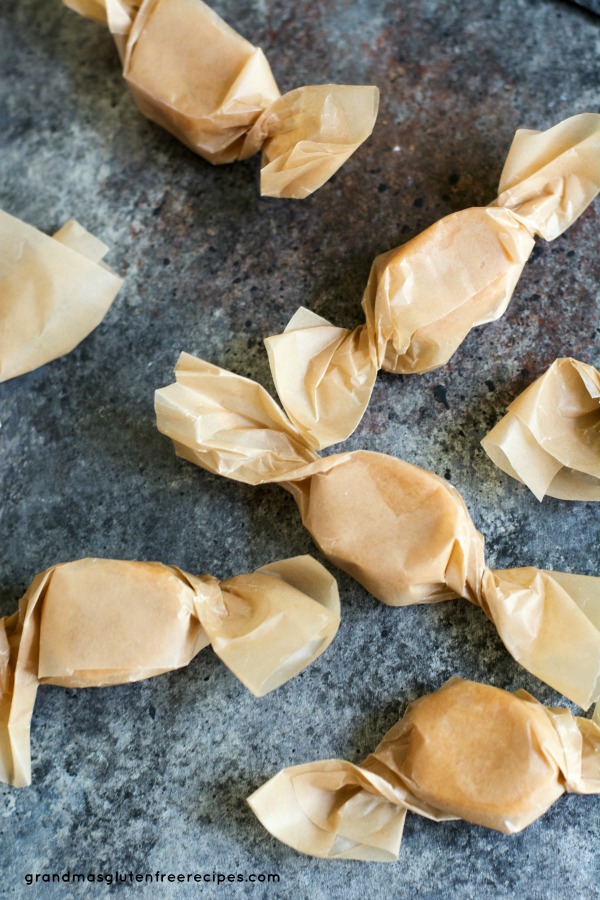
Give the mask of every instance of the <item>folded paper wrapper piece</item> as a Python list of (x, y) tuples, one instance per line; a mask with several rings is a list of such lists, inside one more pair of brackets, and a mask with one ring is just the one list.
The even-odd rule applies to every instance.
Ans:
[(293, 422), (316, 449), (323, 449), (346, 438), (354, 431), (368, 404), (378, 370), (406, 374), (427, 372), (446, 363), (473, 327), (499, 319), (506, 309), (523, 268), (533, 248), (535, 235), (550, 241), (561, 234), (581, 214), (600, 190), (600, 114), (583, 114), (570, 118), (545, 132), (517, 131), (502, 173), (497, 199), (487, 207), (466, 209), (443, 218), (409, 242), (374, 259), (362, 303), (367, 322), (352, 331), (337, 326), (301, 307), (283, 333), (266, 339), (272, 374), (282, 405)]
[(71, 687), (98, 687), (133, 682), (184, 667), (208, 644), (251, 692), (259, 697), (282, 685), (315, 660), (327, 647), (337, 632), (340, 617), (339, 596), (335, 579), (309, 555), (281, 561), (222, 582), (211, 576), (196, 577), (170, 565), (90, 558), (54, 566), (36, 576), (13, 615), (0, 619), (0, 781), (23, 787), (31, 782), (30, 749), (30, 723), (39, 684), (50, 684)]
[(300, 852), (319, 857), (394, 862), (398, 856), (407, 810), (438, 822), (457, 818), (506, 833), (519, 832), (539, 817), (565, 792), (585, 794), (600, 793), (600, 727), (587, 719), (575, 717), (565, 708), (546, 708), (524, 690), (512, 694), (497, 688), (454, 678), (437, 691), (416, 700), (361, 766), (333, 759), (285, 768), (247, 800), (259, 820), (272, 835)]
[(101, 322), (122, 284), (122, 279), (101, 261), (109, 248), (74, 221), (70, 221), (51, 237), (0, 210), (0, 382), (33, 370), (71, 351)]
[(250, 484), (279, 483), (294, 496), (305, 526), (325, 556), (386, 604), (399, 606), (448, 600), (460, 596), (480, 606), (496, 627), (508, 651), (525, 668), (585, 709), (600, 697), (600, 578), (552, 572), (531, 568), (492, 571), (485, 565), (483, 536), (476, 530), (461, 495), (444, 478), (385, 454), (360, 450), (319, 458), (303, 431), (294, 426), (261, 385), (183, 353), (176, 368), (176, 383), (156, 392), (157, 428), (173, 440), (177, 454), (209, 471)]
[(177, 137), (190, 149), (216, 165), (250, 157), (262, 149), (261, 194), (275, 197), (303, 198), (322, 186), (372, 133), (378, 109), (378, 88), (371, 86), (323, 85), (302, 87), (281, 96), (267, 60), (262, 51), (246, 41), (201, 0), (64, 0), (65, 4), (85, 16), (109, 25), (123, 63), (123, 74), (142, 113)]
[(600, 373), (594, 367), (570, 358), (563, 358), (555, 361), (546, 372), (525, 390), (509, 407), (506, 415), (481, 442), (486, 452), (499, 468), (528, 487), (541, 502), (545, 495), (566, 500), (600, 501)]

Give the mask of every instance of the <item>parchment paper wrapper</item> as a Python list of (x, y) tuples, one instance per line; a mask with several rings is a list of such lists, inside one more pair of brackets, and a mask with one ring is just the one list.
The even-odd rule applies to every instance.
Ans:
[(30, 371), (71, 351), (101, 322), (122, 284), (122, 280), (102, 261), (109, 248), (72, 219), (51, 237), (0, 210), (0, 382)]
[(45, 683), (70, 687), (99, 687), (137, 681), (186, 666), (208, 644), (252, 693), (260, 697), (283, 684), (315, 660), (327, 647), (337, 632), (340, 614), (336, 580), (309, 555), (278, 562), (222, 582), (210, 576), (195, 577), (175, 567), (154, 563), (91, 559), (57, 565), (37, 575), (13, 615), (0, 620), (0, 781), (23, 787), (31, 782), (29, 727), (38, 686)]
[(594, 367), (570, 358), (562, 358), (555, 361), (547, 371), (524, 391), (509, 407), (506, 415), (481, 442), (486, 452), (499, 468), (528, 487), (540, 501), (547, 495), (560, 499), (600, 501), (600, 373)]
[(216, 165), (254, 156), (262, 148), (261, 191), (262, 195), (302, 199), (323, 185), (371, 134), (378, 110), (378, 89), (373, 86), (322, 85), (302, 87), (281, 96), (263, 51), (246, 41), (201, 0), (64, 0), (65, 4), (85, 16), (107, 24), (115, 40), (123, 65), (123, 74), (142, 113), (182, 141), (188, 148)]
[(487, 207), (467, 209), (445, 217), (406, 244), (375, 258), (362, 302), (366, 323), (351, 331), (337, 326), (301, 307), (282, 334), (266, 339), (272, 374), (281, 401), (291, 421), (300, 428), (316, 449), (322, 449), (347, 438), (353, 432), (366, 409), (379, 368), (394, 373), (425, 373), (446, 363), (473, 327), (498, 319), (505, 311), (522, 270), (534, 246), (535, 235), (550, 241), (562, 233), (584, 210), (600, 189), (600, 114), (582, 114), (569, 119), (545, 132), (517, 131), (502, 173), (498, 198)]
[(564, 792), (586, 794), (600, 793), (600, 728), (587, 719), (575, 717), (565, 708), (546, 708), (524, 690), (511, 694), (497, 688), (453, 678), (437, 691), (416, 700), (360, 767), (335, 758), (284, 769), (253, 794), (247, 802), (269, 833), (298, 851), (317, 857), (395, 862), (398, 856), (407, 810), (438, 822), (458, 818), (506, 833), (519, 832), (541, 816)]
[(428, 471), (387, 455), (362, 450), (319, 458), (304, 433), (296, 428), (260, 385), (183, 353), (176, 368), (176, 383), (156, 392), (157, 428), (173, 440), (177, 454), (212, 472), (251, 484), (277, 482), (291, 492), (299, 508), (304, 524), (325, 556), (367, 588), (377, 598), (390, 605), (399, 606), (446, 600), (460, 596), (480, 606), (496, 627), (508, 651), (526, 669), (584, 708), (600, 697), (600, 578), (543, 571), (532, 567), (492, 572), (484, 562), (484, 539), (476, 529), (460, 494), (445, 480)]

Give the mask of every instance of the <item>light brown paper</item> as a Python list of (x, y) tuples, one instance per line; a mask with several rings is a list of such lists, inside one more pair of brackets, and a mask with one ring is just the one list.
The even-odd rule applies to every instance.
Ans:
[(319, 458), (304, 433), (295, 428), (260, 385), (183, 353), (176, 368), (176, 383), (156, 392), (157, 428), (173, 440), (177, 454), (211, 472), (252, 484), (278, 482), (293, 494), (306, 527), (325, 556), (367, 588), (377, 598), (395, 607), (462, 597), (481, 607), (495, 625), (510, 654), (529, 671), (586, 709), (600, 696), (600, 578), (546, 572), (533, 568), (493, 571), (485, 565), (483, 536), (476, 530), (460, 494), (444, 478), (390, 456), (363, 450)]
[(561, 234), (584, 210), (600, 189), (600, 114), (584, 114), (570, 118), (545, 132), (517, 131), (501, 177), (498, 198), (488, 207), (467, 209), (445, 217), (406, 244), (375, 258), (362, 302), (366, 323), (353, 331), (337, 327), (301, 307), (282, 334), (266, 339), (272, 374), (281, 402), (291, 421), (303, 431), (315, 449), (323, 449), (348, 437), (354, 431), (366, 408), (379, 369), (404, 374), (428, 372), (446, 363), (473, 327), (496, 320), (505, 312), (522, 270), (534, 246), (534, 235), (549, 241)]
[(122, 280), (101, 261), (109, 248), (72, 220), (51, 237), (0, 210), (0, 382), (33, 370), (71, 351), (101, 322), (122, 284)]
[(600, 501), (600, 373), (593, 367), (570, 358), (562, 358), (555, 361), (547, 371), (524, 391), (510, 406), (506, 415), (481, 442), (486, 452), (499, 468), (528, 487), (540, 501), (547, 495), (558, 499)]
[(600, 794), (600, 728), (587, 719), (575, 717), (565, 708), (546, 708), (524, 690), (511, 694), (497, 688), (453, 678), (437, 691), (416, 700), (360, 767), (340, 760), (326, 760), (285, 769), (250, 796), (248, 802), (256, 816), (273, 836), (299, 851), (316, 857), (387, 861), (397, 860), (407, 810), (438, 822), (457, 818), (506, 833), (519, 832), (541, 816), (563, 793)]
[(123, 73), (142, 113), (181, 140), (190, 149), (216, 165), (254, 156), (262, 148), (261, 191), (262, 195), (302, 199), (323, 185), (371, 134), (378, 111), (378, 88), (370, 86), (321, 85), (302, 87), (281, 96), (264, 53), (244, 39), (200, 0), (64, 0), (65, 4), (88, 17), (107, 24), (115, 40), (123, 63)]
[(154, 563), (91, 559), (57, 565), (36, 576), (14, 615), (0, 619), (0, 781), (23, 787), (31, 782), (29, 732), (38, 685), (46, 683), (68, 687), (97, 687), (134, 682), (186, 666), (208, 644), (251, 692), (259, 697), (281, 686), (316, 659), (327, 647), (337, 632), (340, 614), (336, 580), (309, 555), (278, 562), (222, 582), (210, 576), (195, 577), (175, 567)]

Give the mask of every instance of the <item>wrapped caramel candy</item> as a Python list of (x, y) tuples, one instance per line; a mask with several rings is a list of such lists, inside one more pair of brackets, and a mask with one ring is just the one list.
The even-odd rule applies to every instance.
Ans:
[(334, 759), (286, 768), (255, 792), (247, 801), (268, 832), (296, 850), (317, 857), (385, 861), (397, 860), (407, 809), (437, 822), (458, 819), (507, 833), (519, 832), (541, 816), (563, 793), (600, 794), (600, 728), (590, 720), (574, 716), (565, 708), (546, 708), (524, 690), (511, 694), (497, 688), (454, 678), (437, 691), (416, 700), (368, 758), (360, 766)]
[(0, 382), (30, 371), (71, 351), (101, 322), (122, 284), (122, 280), (102, 261), (109, 248), (72, 219), (51, 237), (0, 210)]
[(571, 358), (563, 358), (555, 361), (545, 373), (532, 384), (510, 405), (506, 415), (481, 442), (486, 452), (499, 468), (527, 486), (541, 502), (545, 495), (560, 499), (600, 501), (600, 374), (597, 369)]
[(362, 302), (366, 323), (351, 331), (337, 326), (301, 307), (282, 334), (266, 339), (273, 378), (281, 401), (289, 417), (317, 450), (346, 439), (358, 425), (369, 400), (378, 370), (405, 374), (426, 372), (445, 364), (473, 327), (498, 319), (505, 311), (522, 270), (534, 246), (535, 235), (550, 241), (562, 233), (585, 209), (600, 189), (600, 114), (584, 114), (570, 118), (545, 132), (517, 131), (502, 173), (498, 198), (487, 207), (467, 209), (445, 217), (406, 244), (375, 258)]
[(581, 706), (586, 708), (600, 697), (600, 578), (543, 571), (535, 568), (492, 571), (485, 565), (483, 536), (476, 530), (460, 494), (444, 478), (385, 454), (358, 450), (319, 459), (305, 433), (294, 426), (260, 385), (183, 353), (176, 368), (176, 383), (156, 392), (157, 428), (171, 438), (178, 454), (211, 472), (251, 484), (278, 482), (293, 495), (305, 526), (325, 556), (357, 580), (376, 597), (389, 605), (398, 606), (446, 600), (460, 596), (480, 606), (496, 627), (508, 651), (525, 668)]
[(264, 53), (245, 40), (201, 0), (64, 0), (65, 4), (91, 19), (105, 23), (114, 37), (123, 65), (123, 74), (142, 113), (177, 137), (190, 149), (216, 165), (250, 157), (262, 149), (261, 194), (274, 197), (303, 198), (322, 186), (371, 134), (378, 110), (378, 89), (373, 86), (321, 85), (302, 87), (281, 96)]
[(335, 579), (309, 555), (281, 561), (221, 583), (212, 576), (195, 577), (171, 565), (90, 558), (54, 566), (38, 575), (20, 601), (18, 612), (0, 620), (0, 781), (23, 787), (31, 781), (29, 731), (38, 686), (45, 683), (70, 687), (97, 687), (137, 681), (186, 666), (208, 644), (251, 692), (260, 697), (283, 684), (315, 660), (333, 640), (339, 624), (339, 598)]

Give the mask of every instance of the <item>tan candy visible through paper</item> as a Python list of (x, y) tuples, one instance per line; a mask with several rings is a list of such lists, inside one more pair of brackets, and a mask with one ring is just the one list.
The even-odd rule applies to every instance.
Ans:
[(0, 381), (4, 381), (35, 369), (71, 351), (101, 322), (122, 284), (122, 280), (101, 261), (109, 248), (72, 220), (51, 237), (0, 210)]
[(542, 815), (565, 792), (587, 794), (600, 793), (600, 728), (589, 720), (575, 717), (566, 709), (546, 708), (523, 690), (511, 694), (500, 689), (454, 678), (439, 690), (412, 703), (404, 715), (360, 767), (340, 760), (324, 760), (283, 770), (254, 793), (247, 802), (269, 833), (298, 851), (320, 857), (394, 862), (398, 855), (407, 809), (437, 822), (457, 818), (507, 833), (519, 832)]
[(289, 680), (318, 657), (334, 638), (339, 624), (339, 598), (335, 579), (311, 557), (304, 556), (273, 563), (255, 572), (220, 582), (210, 576), (196, 577), (164, 564), (96, 559), (85, 559), (52, 567), (36, 577), (13, 615), (0, 620), (0, 781), (23, 787), (31, 781), (29, 731), (37, 689), (43, 683), (73, 687), (96, 687), (133, 682), (186, 666), (208, 644), (251, 692), (260, 697)]
[(476, 530), (460, 494), (444, 478), (390, 456), (359, 450), (319, 459), (306, 435), (289, 421), (262, 386), (183, 353), (176, 368), (177, 382), (156, 392), (157, 427), (172, 439), (178, 454), (211, 472), (252, 484), (278, 482), (293, 494), (305, 526), (328, 559), (355, 578), (384, 603), (397, 606), (440, 601), (460, 596), (478, 605), (494, 623), (507, 649), (520, 664), (585, 709), (600, 696), (600, 578), (550, 573), (533, 568), (492, 571), (485, 565), (483, 537)]
[(524, 391), (510, 406), (506, 415), (481, 442), (486, 452), (498, 467), (527, 486), (541, 502), (545, 495), (560, 499), (600, 501), (600, 374), (597, 369), (573, 359), (563, 358), (555, 361), (547, 371)]
[(372, 86), (321, 85), (302, 87), (281, 96), (264, 53), (244, 39), (201, 0), (64, 0), (65, 4), (93, 20), (106, 22), (114, 38), (123, 62), (124, 75), (142, 113), (180, 139), (190, 149), (216, 165), (249, 157), (262, 149), (261, 194), (276, 197), (303, 198), (322, 186), (371, 134), (378, 111), (378, 89)]
[(281, 401), (291, 421), (304, 432), (313, 447), (321, 450), (350, 436), (365, 411), (379, 369), (404, 374), (427, 372), (446, 363), (473, 327), (496, 320), (505, 312), (522, 270), (534, 246), (534, 235), (550, 241), (563, 232), (584, 210), (600, 190), (600, 114), (584, 114), (570, 118), (545, 132), (517, 131), (501, 177), (499, 197), (488, 207), (468, 209), (446, 216), (409, 242), (375, 258), (362, 302), (366, 323), (352, 331), (337, 327), (304, 309), (292, 319), (284, 333), (266, 339), (273, 378)]

